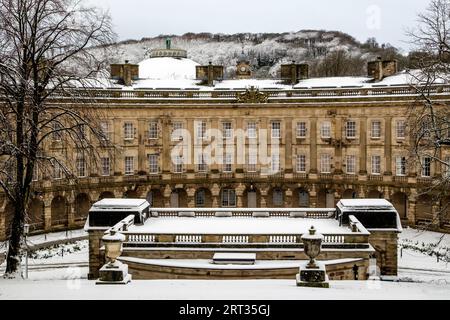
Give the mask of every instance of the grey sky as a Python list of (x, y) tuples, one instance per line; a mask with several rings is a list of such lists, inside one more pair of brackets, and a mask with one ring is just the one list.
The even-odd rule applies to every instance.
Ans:
[(303, 29), (315, 29), (338, 30), (348, 33), (361, 41), (365, 41), (369, 37), (375, 36), (380, 43), (389, 43), (406, 49), (410, 46), (406, 44), (405, 29), (415, 25), (417, 13), (424, 11), (430, 0), (250, 0), (150, 0), (95, 0), (95, 3), (110, 9), (114, 24), (120, 40), (131, 39), (137, 39), (164, 34), (182, 34), (188, 32), (232, 33), (243, 32), (282, 32), (297, 31)]

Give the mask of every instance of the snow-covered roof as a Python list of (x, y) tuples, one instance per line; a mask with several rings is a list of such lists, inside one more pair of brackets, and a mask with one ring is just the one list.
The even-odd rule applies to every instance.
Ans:
[(144, 199), (103, 199), (97, 202), (92, 206), (91, 211), (98, 211), (125, 210), (139, 210), (144, 209), (149, 206), (150, 206), (148, 202)]
[(191, 80), (196, 78), (196, 68), (199, 64), (193, 60), (182, 58), (160, 57), (162, 58), (150, 58), (143, 61), (139, 63), (139, 78), (142, 79), (165, 80)]
[(388, 201), (384, 199), (344, 199), (340, 200), (340, 204), (341, 203), (343, 207), (362, 207), (366, 208), (367, 207), (374, 208), (393, 209), (393, 208), (392, 204)]
[(326, 88), (331, 87), (329, 88), (342, 87), (362, 87), (368, 84), (368, 82), (372, 80), (371, 78), (363, 77), (328, 77), (324, 78), (316, 78), (306, 79), (301, 81), (293, 87), (298, 89), (305, 88)]
[(172, 234), (228, 234), (232, 235), (255, 234), (278, 234), (282, 235), (289, 234), (302, 234), (307, 233), (311, 226), (314, 226), (317, 231), (321, 233), (337, 233), (341, 234), (350, 232), (347, 227), (339, 226), (338, 221), (333, 219), (308, 219), (272, 218), (259, 219), (255, 218), (194, 218), (168, 217), (166, 218), (149, 218), (143, 226), (130, 226), (129, 231), (139, 233)]

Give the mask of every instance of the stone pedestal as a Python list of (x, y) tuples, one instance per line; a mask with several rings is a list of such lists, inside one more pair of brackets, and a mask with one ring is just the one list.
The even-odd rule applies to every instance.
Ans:
[(126, 284), (131, 282), (131, 276), (128, 272), (128, 265), (124, 264), (119, 261), (116, 261), (112, 264), (107, 264), (102, 267), (99, 272), (100, 278), (96, 283), (97, 285), (106, 284)]
[(326, 273), (326, 268), (324, 264), (316, 261), (316, 268), (308, 268), (308, 262), (304, 262), (299, 269), (299, 274), (296, 275), (297, 286), (302, 287), (310, 287), (325, 288), (329, 288), (328, 277)]

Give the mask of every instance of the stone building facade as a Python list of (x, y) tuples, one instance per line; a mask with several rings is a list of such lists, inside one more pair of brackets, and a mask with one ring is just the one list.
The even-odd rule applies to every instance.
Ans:
[[(404, 224), (412, 226), (432, 221), (434, 229), (448, 230), (450, 217), (436, 219), (443, 204), (434, 202), (430, 196), (420, 194), (431, 182), (433, 177), (441, 175), (449, 168), (434, 162), (425, 170), (406, 163), (411, 142), (407, 129), (408, 109), (416, 98), (407, 85), (394, 87), (381, 85), (370, 88), (237, 88), (232, 86), (221, 90), (205, 87), (201, 89), (155, 89), (125, 90), (128, 88), (102, 89), (95, 93), (98, 107), (105, 116), (103, 124), (115, 149), (103, 149), (99, 167), (91, 168), (87, 165), (84, 174), (76, 180), (56, 179), (43, 174), (34, 183), (34, 196), (29, 209), (31, 228), (35, 233), (83, 227), (91, 204), (102, 198), (138, 197), (147, 199), (155, 207), (333, 207), (342, 198), (384, 198), (390, 200), (397, 209)], [(247, 134), (244, 144), (246, 148), (252, 143), (248, 133), (259, 135), (260, 130), (266, 130), (269, 136), (267, 142), (269, 151), (273, 143), (279, 145), (280, 156), (274, 160), (277, 164), (276, 173), (271, 173), (271, 167), (252, 160), (247, 154), (244, 165), (235, 161), (225, 164), (195, 164), (194, 153), (190, 153), (191, 163), (178, 166), (171, 160), (171, 152), (180, 140), (170, 136), (175, 129), (186, 129), (194, 138), (200, 129), (241, 130)], [(0, 240), (6, 237), (12, 209), (4, 194), (0, 193)], [(435, 88), (440, 100), (446, 103), (450, 102), (450, 87), (442, 85)], [(209, 138), (184, 141), (193, 150), (210, 143)], [(450, 149), (442, 149), (442, 158), (450, 157)], [(236, 160), (236, 152), (229, 157)]]

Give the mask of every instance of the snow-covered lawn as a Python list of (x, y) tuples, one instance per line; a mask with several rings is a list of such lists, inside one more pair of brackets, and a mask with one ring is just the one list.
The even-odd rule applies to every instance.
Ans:
[[(221, 281), (211, 280), (150, 280), (146, 281), (136, 280), (125, 286), (96, 286), (94, 281), (87, 281), (88, 240), (79, 241), (75, 243), (55, 246), (51, 248), (38, 250), (29, 260), (29, 280), (10, 280), (0, 279), (0, 299), (165, 299), (186, 299), (190, 300), (215, 299), (276, 299), (280, 300), (315, 299), (411, 299), (415, 300), (432, 299), (450, 299), (450, 265), (449, 258), (450, 236), (438, 233), (417, 231), (413, 229), (405, 229), (400, 236), (399, 245), (403, 250), (399, 251), (399, 282), (377, 281), (332, 281), (329, 289), (309, 289), (296, 287), (295, 280), (225, 280)], [(440, 253), (440, 262), (437, 261), (436, 251)], [(0, 274), (4, 271), (4, 263), (0, 268)]]

